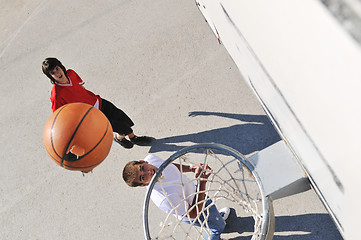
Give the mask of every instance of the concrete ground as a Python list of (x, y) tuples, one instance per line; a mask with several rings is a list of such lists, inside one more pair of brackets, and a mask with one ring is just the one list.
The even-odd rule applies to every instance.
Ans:
[[(219, 44), (192, 0), (124, 1), (119, 0), (87, 1), (20, 0), (8, 1), (2, 0), (0, 11), (0, 84), (1, 94), (0, 183), (0, 239), (8, 240), (27, 239), (66, 240), (79, 239), (144, 239), (142, 227), (142, 208), (145, 188), (130, 189), (122, 182), (121, 173), (126, 161), (141, 159), (150, 152), (166, 158), (184, 146), (202, 142), (215, 142), (230, 146), (246, 155), (250, 155), (276, 142), (279, 138), (254, 95), (243, 81), (237, 69), (223, 46)], [(55, 164), (46, 154), (42, 141), (43, 126), (51, 114), (50, 95), (51, 85), (41, 70), (41, 62), (50, 55), (59, 58), (66, 67), (74, 69), (86, 83), (86, 88), (111, 101), (124, 110), (136, 123), (134, 129), (136, 134), (152, 136), (157, 139), (150, 147), (135, 147), (129, 151), (114, 143), (106, 160), (91, 173), (84, 176), (80, 173), (63, 169)], [(274, 239), (310, 240), (323, 239), (334, 240), (342, 238), (315, 192), (311, 191), (275, 201), (276, 230)], [(240, 224), (240, 232), (249, 231)], [(232, 239), (247, 239), (240, 237)]]

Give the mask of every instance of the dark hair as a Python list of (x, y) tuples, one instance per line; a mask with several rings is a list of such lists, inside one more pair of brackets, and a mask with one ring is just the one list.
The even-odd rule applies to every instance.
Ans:
[(42, 70), (45, 75), (49, 78), (51, 83), (54, 84), (55, 84), (55, 79), (51, 76), (50, 72), (57, 66), (59, 66), (64, 72), (65, 75), (66, 73), (66, 69), (58, 59), (54, 58), (47, 58), (43, 61), (42, 66)]

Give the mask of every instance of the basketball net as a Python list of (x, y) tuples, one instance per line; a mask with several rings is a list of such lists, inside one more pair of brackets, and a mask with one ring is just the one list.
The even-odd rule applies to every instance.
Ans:
[[(150, 184), (148, 189), (144, 206), (144, 227), (146, 239), (207, 239), (212, 235), (208, 222), (209, 210), (212, 205), (216, 206), (218, 210), (224, 207), (229, 207), (235, 210), (234, 216), (228, 218), (227, 224), (233, 231), (223, 232), (222, 238), (242, 236), (249, 236), (252, 240), (265, 239), (267, 234), (263, 226), (268, 219), (263, 217), (268, 210), (268, 204), (261, 191), (257, 178), (252, 172), (243, 155), (225, 146), (216, 144), (200, 144), (182, 150), (173, 155), (159, 167)], [(172, 163), (178, 163), (182, 171), (182, 166), (205, 166), (207, 163), (212, 169), (211, 173), (208, 179), (195, 178), (194, 173), (190, 172), (181, 172), (181, 182), (177, 183), (168, 183), (161, 178), (161, 173), (165, 167)], [(159, 184), (162, 193), (170, 204), (172, 209), (167, 215), (151, 203), (150, 196), (155, 183)], [(183, 200), (176, 205), (173, 204), (166, 192), (165, 188), (171, 184), (181, 184), (183, 191)], [(198, 186), (201, 180), (207, 182), (204, 192), (207, 197), (200, 202), (198, 198), (199, 188), (192, 194), (187, 196), (185, 192), (185, 186), (192, 183)], [(193, 208), (188, 209), (189, 203), (194, 197), (196, 202), (204, 204), (200, 212), (194, 203), (193, 207), (197, 209), (197, 216), (194, 220), (190, 216), (190, 212)], [(181, 205), (188, 210), (185, 215), (178, 214), (178, 210)], [(248, 229), (244, 229), (244, 225), (250, 226), (250, 221), (253, 221), (253, 230)], [(208, 200), (212, 201), (210, 205), (205, 205)], [(183, 222), (188, 219), (189, 224)], [(189, 178), (183, 178), (184, 174)], [(198, 226), (194, 225), (197, 221)]]

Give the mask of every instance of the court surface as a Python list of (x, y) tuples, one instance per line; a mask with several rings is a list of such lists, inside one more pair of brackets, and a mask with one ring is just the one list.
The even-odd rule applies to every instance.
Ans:
[[(141, 188), (131, 189), (123, 183), (121, 173), (126, 161), (143, 159), (148, 153), (153, 153), (165, 159), (183, 147), (196, 143), (213, 142), (227, 145), (248, 156), (280, 140), (256, 98), (243, 81), (237, 69), (223, 46), (219, 44), (192, 0), (126, 1), (107, 0), (103, 1), (55, 1), (51, 0), (13, 1), (2, 1), (0, 12), (0, 59), (1, 119), (0, 206), (0, 239), (51, 239), (56, 240), (89, 239), (144, 239), (142, 227), (142, 208), (145, 190)], [(41, 62), (50, 56), (59, 58), (66, 68), (74, 69), (86, 83), (85, 87), (111, 101), (126, 112), (136, 124), (134, 130), (136, 134), (152, 136), (156, 139), (150, 147), (135, 147), (129, 151), (114, 143), (106, 160), (91, 173), (84, 176), (79, 172), (68, 171), (56, 165), (46, 154), (42, 141), (43, 126), (51, 114), (50, 97), (51, 84), (41, 70)], [(310, 240), (317, 239), (342, 239), (315, 192), (311, 191), (275, 201), (276, 227), (274, 239)], [(245, 232), (250, 231), (250, 226), (242, 223), (242, 218), (229, 217), (239, 227), (234, 231)], [(231, 239), (245, 239), (237, 236)]]

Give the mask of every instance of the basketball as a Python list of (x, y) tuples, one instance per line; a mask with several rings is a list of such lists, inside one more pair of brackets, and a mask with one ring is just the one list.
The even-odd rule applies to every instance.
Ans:
[[(63, 106), (55, 111), (46, 122), (43, 134), (43, 142), (48, 154), (54, 162), (65, 169), (85, 172), (89, 172), (103, 161), (109, 153), (113, 139), (113, 131), (110, 123), (104, 114), (99, 110), (90, 105), (82, 103), (71, 103)], [(69, 157), (69, 152), (72, 152), (71, 157)]]

